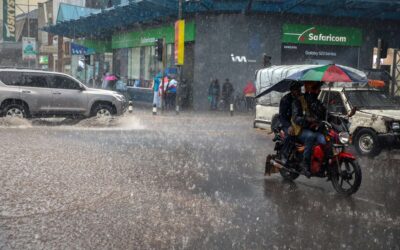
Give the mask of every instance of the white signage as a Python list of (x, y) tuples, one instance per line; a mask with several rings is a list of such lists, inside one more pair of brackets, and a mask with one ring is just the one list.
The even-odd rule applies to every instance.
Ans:
[(232, 62), (247, 63), (256, 63), (256, 60), (249, 59), (248, 60), (246, 56), (236, 56), (233, 54), (231, 54), (231, 58)]
[(29, 37), (23, 37), (22, 40), (22, 56), (23, 60), (31, 60), (36, 59), (37, 51), (35, 38)]

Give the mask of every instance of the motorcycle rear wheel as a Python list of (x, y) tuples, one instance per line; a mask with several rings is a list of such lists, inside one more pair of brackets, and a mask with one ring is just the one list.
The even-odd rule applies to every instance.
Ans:
[(339, 162), (339, 166), (335, 165), (333, 169), (331, 178), (332, 184), (335, 190), (340, 194), (344, 195), (349, 196), (357, 192), (361, 184), (362, 176), (361, 169), (357, 161), (348, 159), (343, 161)]

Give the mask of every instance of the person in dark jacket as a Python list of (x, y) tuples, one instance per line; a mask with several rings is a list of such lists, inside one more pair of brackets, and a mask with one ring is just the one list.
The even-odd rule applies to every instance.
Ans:
[(284, 142), (282, 148), (282, 160), (285, 164), (290, 153), (293, 148), (295, 138), (293, 129), (291, 125), (292, 113), (292, 105), (295, 100), (301, 95), (301, 83), (297, 82), (298, 81), (294, 81), (290, 83), (290, 93), (289, 93), (282, 97), (280, 102), (279, 109), (279, 119), (282, 129), (285, 133), (285, 137)]
[(292, 127), (299, 127), (299, 133), (295, 133), (299, 140), (306, 146), (303, 155), (303, 160), (300, 165), (304, 173), (308, 177), (311, 175), (310, 170), (312, 150), (315, 143), (325, 145), (326, 143), (324, 136), (318, 132), (319, 123), (325, 119), (326, 114), (326, 110), (322, 103), (318, 99), (318, 97), (322, 83), (314, 82), (305, 83), (305, 94), (292, 102)]
[(210, 84), (209, 89), (209, 98), (211, 99), (210, 102), (210, 107), (212, 110), (216, 110), (217, 108), (218, 103), (220, 94), (220, 87), (218, 79), (214, 79)]
[(298, 81), (294, 81), (290, 83), (290, 92), (281, 98), (280, 104), (279, 107), (279, 120), (284, 131), (286, 135), (291, 134), (293, 134), (291, 126), (292, 110), (292, 105), (293, 101), (301, 95), (301, 83), (297, 82)]
[(233, 96), (234, 90), (233, 86), (230, 82), (228, 78), (227, 78), (224, 83), (222, 89), (222, 98), (224, 102), (224, 108), (227, 109), (231, 103), (232, 105), (233, 103)]

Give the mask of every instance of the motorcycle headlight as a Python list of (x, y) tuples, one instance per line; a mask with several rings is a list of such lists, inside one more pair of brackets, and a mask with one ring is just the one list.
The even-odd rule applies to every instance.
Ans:
[(346, 144), (349, 143), (350, 137), (349, 133), (347, 132), (342, 132), (340, 133), (339, 134), (339, 140), (342, 144)]
[(393, 122), (392, 125), (392, 130), (400, 130), (400, 123), (398, 122)]

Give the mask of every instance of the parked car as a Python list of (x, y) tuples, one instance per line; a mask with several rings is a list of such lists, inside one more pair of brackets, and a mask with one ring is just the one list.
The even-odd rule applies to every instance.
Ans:
[[(380, 153), (381, 149), (386, 145), (395, 145), (400, 146), (400, 105), (392, 98), (388, 96), (383, 92), (375, 89), (367, 88), (332, 88), (329, 95), (328, 89), (323, 89), (318, 98), (328, 107), (330, 112), (345, 115), (349, 113), (353, 107), (357, 107), (358, 111), (350, 118), (349, 130), (352, 135), (352, 142), (357, 152), (362, 155), (374, 156)], [(278, 120), (279, 106), (268, 106), (259, 104), (256, 108), (256, 117), (254, 123), (254, 127), (265, 127), (270, 125), (273, 127)]]
[(65, 116), (79, 117), (102, 116), (120, 115), (126, 111), (128, 105), (124, 96), (116, 92), (112, 91), (88, 88), (76, 79), (68, 75), (61, 73), (37, 70), (2, 68), (0, 71), (0, 114), (3, 116), (15, 116), (23, 118), (36, 117)]

